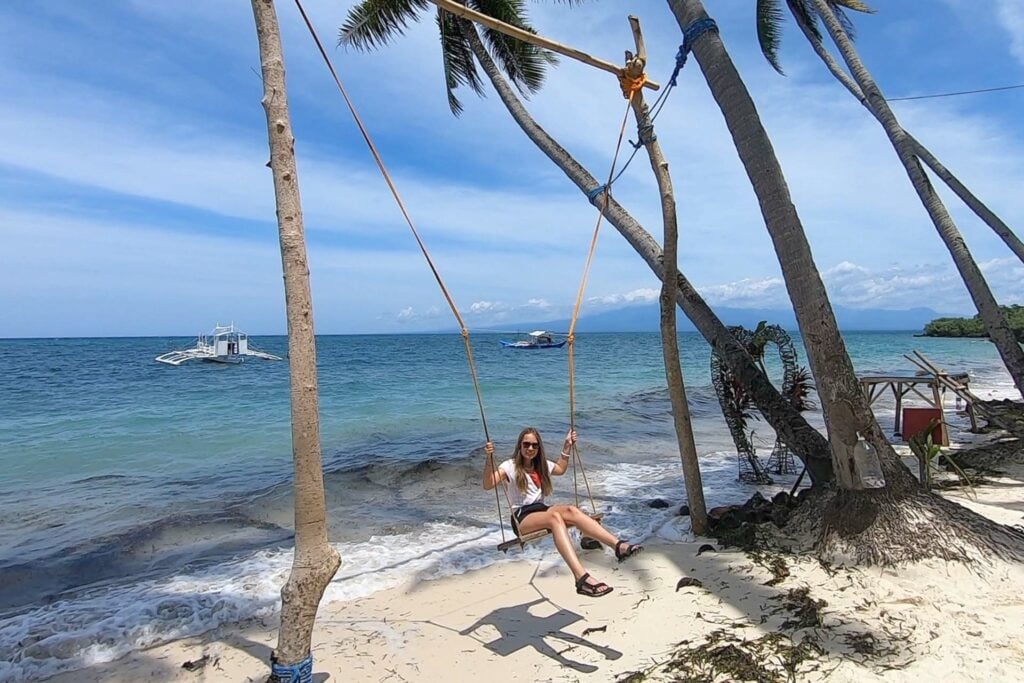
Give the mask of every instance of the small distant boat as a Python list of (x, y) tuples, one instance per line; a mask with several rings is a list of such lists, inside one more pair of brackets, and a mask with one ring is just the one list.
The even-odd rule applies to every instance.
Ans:
[(516, 341), (499, 340), (503, 348), (527, 349), (535, 349), (562, 348), (567, 342), (566, 338), (556, 341), (551, 333), (541, 330), (537, 330), (527, 334), (529, 338)]
[(216, 326), (210, 334), (198, 336), (196, 348), (169, 352), (156, 357), (157, 362), (177, 366), (192, 360), (198, 360), (230, 364), (239, 364), (252, 357), (268, 360), (283, 360), (279, 356), (256, 350), (249, 347), (247, 335), (237, 329), (232, 324), (227, 326)]

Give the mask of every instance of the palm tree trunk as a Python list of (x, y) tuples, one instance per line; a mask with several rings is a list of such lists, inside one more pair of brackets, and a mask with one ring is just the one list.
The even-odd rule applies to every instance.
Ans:
[[(724, 118), (759, 202), (792, 301), (820, 398), (833, 458), (833, 465), (838, 483), (846, 490), (863, 488), (854, 465), (853, 452), (858, 432), (865, 435), (883, 457), (887, 480), (893, 482), (913, 477), (899, 461), (875, 420), (860, 387), (799, 218), (791, 199), (780, 165), (751, 98), (717, 32), (707, 32), (693, 45), (693, 52)], [(667, 0), (682, 31), (707, 15), (700, 0)]]
[[(996, 233), (1019, 259), (1024, 263), (1024, 244), (1006, 224), (977, 197), (925, 147), (908, 132), (904, 131), (914, 154), (930, 168), (972, 211)], [(794, 13), (795, 20), (816, 53), (836, 79), (870, 112), (874, 115), (874, 111), (858, 85), (839, 65), (821, 42)]]
[(704, 536), (708, 532), (708, 520), (700, 469), (680, 359), (676, 320), (677, 287), (672, 284), (678, 277), (677, 257), (678, 249), (678, 232), (677, 213), (672, 182), (667, 163), (656, 139), (648, 107), (641, 88), (633, 94), (630, 101), (640, 131), (645, 131), (638, 141), (644, 144), (659, 188), (664, 225), (663, 272), (660, 300), (661, 335), (667, 382), (682, 465), (693, 534)]
[(312, 632), (318, 607), (324, 591), (341, 564), (340, 556), (327, 540), (325, 497), (321, 456), (315, 340), (309, 274), (297, 173), (285, 82), (285, 75), (279, 28), (273, 0), (252, 0), (259, 45), (264, 88), (263, 105), (266, 111), (272, 173), (274, 182), (286, 302), (291, 393), (293, 458), (295, 470), (295, 549), (292, 571), (282, 590), (282, 606), (278, 646), (272, 657), (274, 661), (287, 666), (299, 664), (310, 657)]
[[(758, 368), (748, 353), (733, 337), (685, 276), (679, 272), (676, 282), (679, 306), (748, 392), (767, 422), (793, 450), (806, 466), (813, 482), (820, 485), (834, 478), (827, 441), (778, 391)], [(526, 135), (585, 194), (601, 184), (560, 145), (534, 121), (495, 65), (474, 30), (468, 36), (476, 58), (481, 64), (506, 108)], [(661, 248), (650, 234), (612, 197), (602, 207), (608, 220), (644, 260), (659, 279), (664, 282)]]
[(1024, 352), (1009, 326), (977, 264), (970, 253), (959, 231), (914, 154), (906, 135), (836, 17), (825, 0), (814, 0), (814, 4), (826, 27), (876, 117), (888, 136), (929, 216), (950, 253), (985, 326), (1018, 390), (1024, 397)]

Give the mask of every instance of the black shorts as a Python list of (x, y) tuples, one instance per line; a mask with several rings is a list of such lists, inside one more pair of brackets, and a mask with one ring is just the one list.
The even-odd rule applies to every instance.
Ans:
[(520, 507), (511, 515), (511, 521), (513, 529), (518, 533), (518, 525), (526, 516), (532, 513), (546, 511), (550, 507), (543, 503), (535, 503)]

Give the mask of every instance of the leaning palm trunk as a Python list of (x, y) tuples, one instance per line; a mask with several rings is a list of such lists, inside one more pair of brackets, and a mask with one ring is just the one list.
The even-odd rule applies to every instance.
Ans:
[(883, 127), (937, 231), (949, 251), (985, 326), (1018, 390), (1024, 397), (1024, 353), (959, 231), (914, 154), (914, 149), (880, 91), (833, 12), (825, 0), (813, 0), (817, 10), (867, 101), (870, 109)]
[[(771, 236), (806, 349), (818, 391), (828, 433), (837, 481), (845, 489), (862, 488), (852, 460), (858, 432), (868, 437), (880, 453), (887, 453), (888, 469), (901, 472), (892, 477), (910, 476), (899, 462), (877, 424), (859, 385), (798, 215), (792, 202), (780, 165), (751, 98), (717, 32), (708, 32), (695, 43), (693, 51), (725, 120), (760, 205), (768, 231)], [(669, 0), (669, 5), (682, 30), (707, 16), (700, 0)]]
[(274, 661), (292, 667), (309, 658), (314, 621), (323, 592), (341, 564), (340, 556), (327, 540), (325, 498), (321, 455), (315, 342), (311, 295), (301, 207), (279, 29), (273, 0), (252, 0), (259, 43), (264, 87), (263, 105), (266, 111), (272, 170), (275, 192), (286, 301), (291, 392), (293, 457), (295, 470), (295, 548), (292, 572), (282, 590), (281, 625)]
[[(753, 104), (717, 33), (706, 33), (692, 47), (725, 119), (758, 198), (789, 289), (819, 392), (833, 448), (840, 487), (829, 487), (813, 504), (799, 508), (789, 523), (815, 540), (817, 552), (830, 560), (885, 565), (934, 557), (963, 562), (994, 555), (1014, 559), (1024, 558), (1024, 534), (1010, 527), (1003, 526), (946, 499), (926, 492), (896, 457), (869, 410), (844, 347), (779, 166)], [(850, 451), (857, 429), (879, 450), (886, 483), (882, 489), (852, 490), (845, 484), (854, 479)], [(682, 30), (707, 16), (699, 0), (668, 0)]]
[[(676, 318), (677, 287), (672, 284), (678, 279), (678, 227), (676, 206), (669, 168), (655, 136), (649, 109), (644, 100), (642, 88), (638, 90), (629, 98), (640, 134), (638, 142), (644, 144), (659, 188), (664, 226), (663, 271), (660, 307), (661, 335), (667, 382), (683, 472), (693, 534), (704, 536), (709, 528), (701, 475), (679, 353)], [(641, 74), (644, 65), (641, 60), (638, 64)]]
[[(830, 482), (833, 476), (827, 441), (779, 392), (759, 368), (746, 350), (735, 339), (688, 280), (679, 272), (677, 279), (677, 299), (680, 307), (716, 353), (720, 355), (738, 380), (749, 392), (767, 422), (793, 450), (807, 467), (808, 473), (816, 484)], [(509, 113), (532, 142), (585, 194), (599, 185), (598, 181), (556, 141), (534, 121), (495, 65), (474, 31), (469, 36), (474, 53)], [(605, 217), (644, 260), (656, 276), (663, 281), (662, 250), (656, 241), (614, 198), (609, 197), (604, 207)]]
[[(1024, 263), (1024, 244), (1004, 221), (1003, 221), (977, 197), (925, 147), (908, 132), (904, 131), (914, 154), (922, 161), (987, 225), (996, 233), (1019, 259)], [(795, 20), (816, 53), (836, 79), (866, 108), (874, 114), (870, 104), (858, 85), (836, 62), (817, 36), (813, 34), (799, 16), (794, 12)]]

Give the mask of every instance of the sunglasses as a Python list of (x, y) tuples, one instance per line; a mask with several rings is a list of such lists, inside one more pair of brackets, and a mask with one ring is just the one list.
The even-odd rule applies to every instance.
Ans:
[(523, 449), (535, 449), (539, 447), (539, 442), (531, 442), (523, 441), (521, 444)]

